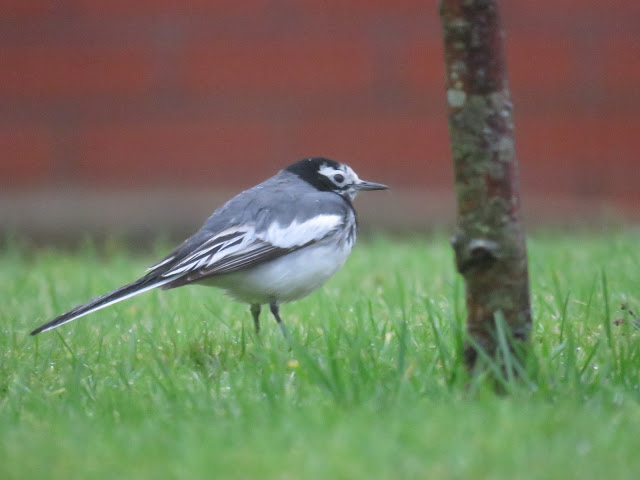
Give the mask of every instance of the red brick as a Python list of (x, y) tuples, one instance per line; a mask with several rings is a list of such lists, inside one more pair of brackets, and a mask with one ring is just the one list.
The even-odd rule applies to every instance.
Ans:
[(577, 113), (566, 112), (556, 115), (516, 116), (516, 129), (520, 148), (541, 161), (548, 159), (577, 159), (599, 163), (605, 167), (610, 162), (622, 161), (626, 158), (636, 159), (637, 155), (637, 133), (640, 129), (640, 119), (629, 115), (620, 115), (615, 113), (587, 116)]
[(444, 61), (444, 52), (441, 38), (438, 36), (430, 36), (423, 39), (408, 42), (402, 50), (400, 54), (401, 59), (400, 72), (403, 82), (411, 88), (417, 90), (421, 93), (426, 91), (432, 94), (444, 96), (445, 86)]
[(603, 168), (603, 175), (607, 180), (610, 192), (625, 192), (636, 193), (640, 192), (640, 164), (638, 160), (638, 132), (640, 132), (640, 118), (632, 113), (624, 115), (611, 115), (601, 118), (601, 126), (599, 130), (599, 163)]
[(51, 133), (45, 129), (33, 128), (14, 128), (0, 129), (0, 150), (1, 154), (0, 167), (0, 184), (5, 188), (12, 188), (34, 184), (40, 184), (49, 179), (53, 169), (53, 139)]
[(153, 124), (121, 124), (89, 129), (85, 132), (78, 148), (80, 174), (84, 181), (101, 186), (119, 185), (190, 184), (210, 186), (246, 185), (253, 180), (258, 181), (265, 173), (272, 171), (271, 165), (264, 162), (273, 150), (271, 137), (267, 126), (262, 123), (233, 122), (213, 123), (195, 121)]
[(548, 19), (556, 19), (560, 17), (569, 17), (570, 21), (580, 20), (585, 16), (596, 16), (627, 15), (640, 13), (640, 3), (635, 0), (611, 0), (607, 1), (597, 0), (522, 0), (518, 2), (501, 2), (505, 17), (524, 18), (535, 16), (545, 17)]
[(548, 165), (554, 161), (561, 162), (587, 158), (596, 155), (595, 148), (598, 142), (597, 137), (600, 122), (594, 117), (582, 117), (576, 113), (572, 115), (568, 112), (555, 115), (520, 115), (516, 113), (516, 129), (517, 149), (521, 156), (533, 158), (538, 162)]
[(507, 37), (505, 42), (507, 65), (510, 85), (515, 89), (536, 93), (546, 93), (565, 94), (574, 87), (578, 80), (576, 60), (577, 50), (575, 43), (575, 39), (568, 35), (552, 35), (526, 36), (515, 32)]
[(350, 13), (351, 14), (358, 13), (362, 15), (368, 15), (372, 13), (401, 14), (414, 13), (412, 14), (427, 12), (437, 16), (438, 0), (305, 0), (298, 5), (314, 13), (323, 12), (334, 14)]
[(603, 53), (599, 70), (602, 77), (602, 82), (605, 86), (610, 94), (616, 94), (622, 97), (630, 95), (637, 97), (640, 92), (640, 35), (629, 35), (625, 36), (611, 36), (602, 40), (602, 49)]
[(55, 0), (2, 0), (0, 3), (0, 18), (26, 18), (39, 16), (43, 16), (58, 9), (59, 3)]
[(619, 189), (630, 191), (636, 188), (640, 178), (637, 167), (637, 133), (640, 129), (640, 120), (633, 117), (626, 118), (618, 115), (583, 116), (565, 113), (554, 116), (517, 117), (516, 127), (517, 151), (522, 167), (524, 185), (540, 192), (550, 191), (571, 194), (614, 192)]
[(254, 15), (267, 12), (273, 5), (273, 0), (254, 0), (245, 2), (234, 0), (138, 0), (134, 1), (120, 0), (74, 0), (73, 4), (75, 9), (82, 13), (96, 15), (111, 15), (115, 14), (122, 15), (165, 15), (211, 13), (219, 13), (250, 14)]
[(310, 120), (290, 125), (287, 130), (285, 136), (291, 143), (289, 156), (295, 158), (312, 155), (327, 156), (350, 164), (357, 170), (366, 171), (368, 177), (381, 179), (395, 186), (413, 186), (452, 185), (453, 175), (451, 171), (449, 141), (446, 116), (425, 117), (421, 116), (405, 117), (368, 117), (344, 118), (314, 122)]
[(143, 48), (134, 47), (126, 48), (87, 47), (71, 46), (35, 46), (31, 47), (5, 47), (0, 50), (0, 95), (8, 95), (20, 97), (60, 97), (92, 94), (96, 95), (125, 94), (138, 95), (149, 89), (152, 81), (152, 63), (151, 52)]
[(202, 44), (188, 48), (178, 68), (179, 73), (186, 88), (192, 91), (214, 93), (220, 92), (241, 94), (270, 93), (293, 94), (297, 93), (310, 94), (325, 92), (350, 92), (370, 88), (373, 76), (370, 54), (361, 41), (300, 40), (293, 39), (289, 41), (271, 41), (251, 44), (227, 43)]

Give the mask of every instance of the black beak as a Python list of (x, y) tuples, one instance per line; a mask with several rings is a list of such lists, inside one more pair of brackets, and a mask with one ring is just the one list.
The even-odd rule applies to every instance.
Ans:
[(356, 190), (360, 191), (375, 190), (385, 190), (389, 188), (389, 187), (383, 184), (379, 183), (364, 181), (360, 181), (360, 182), (355, 184), (354, 186)]

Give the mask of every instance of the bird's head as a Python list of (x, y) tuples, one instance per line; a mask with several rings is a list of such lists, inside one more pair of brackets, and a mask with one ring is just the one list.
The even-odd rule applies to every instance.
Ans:
[(353, 200), (359, 192), (369, 190), (384, 190), (389, 188), (386, 185), (378, 183), (361, 180), (351, 167), (323, 157), (311, 157), (299, 161), (289, 166), (284, 170), (295, 174), (303, 180), (307, 182), (320, 191), (330, 191), (341, 195)]

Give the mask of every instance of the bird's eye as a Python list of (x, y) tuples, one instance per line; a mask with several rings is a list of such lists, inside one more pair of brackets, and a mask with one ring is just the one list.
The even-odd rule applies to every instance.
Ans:
[(341, 174), (337, 174), (333, 176), (335, 182), (339, 184), (343, 182), (344, 182), (345, 179), (343, 175)]

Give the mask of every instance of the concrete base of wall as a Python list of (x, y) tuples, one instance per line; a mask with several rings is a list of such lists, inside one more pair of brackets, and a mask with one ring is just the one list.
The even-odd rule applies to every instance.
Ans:
[[(0, 193), (0, 236), (15, 232), (40, 244), (74, 242), (80, 238), (118, 236), (140, 239), (154, 238), (160, 235), (172, 238), (185, 236), (199, 228), (206, 218), (236, 192), (197, 190), (93, 191), (84, 189), (62, 190)], [(455, 199), (452, 191), (393, 190), (362, 195), (356, 201), (361, 227), (365, 231), (375, 229), (398, 232), (450, 229), (455, 224)], [(528, 227), (549, 226), (571, 227), (576, 226), (598, 227), (640, 222), (640, 209), (595, 199), (580, 199), (524, 194), (523, 216)]]

